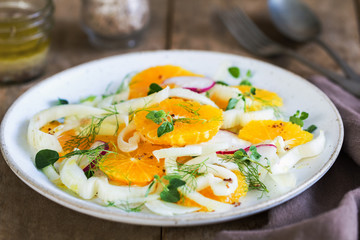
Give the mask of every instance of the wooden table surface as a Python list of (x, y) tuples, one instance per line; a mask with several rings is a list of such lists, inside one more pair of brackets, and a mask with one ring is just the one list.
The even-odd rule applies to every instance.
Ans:
[[(214, 14), (215, 10), (230, 2), (221, 0), (150, 0), (151, 6), (151, 23), (140, 45), (133, 49), (102, 50), (91, 47), (85, 35), (80, 26), (80, 1), (64, 0), (55, 0), (56, 7), (55, 24), (53, 31), (53, 42), (46, 72), (42, 77), (31, 82), (15, 85), (0, 86), (0, 120), (16, 98), (29, 88), (55, 73), (88, 61), (109, 56), (137, 51), (167, 49), (197, 49), (224, 52), (254, 57), (242, 49), (219, 21)], [(222, 230), (239, 229), (255, 229), (267, 224), (268, 212), (264, 212), (256, 215), (234, 221), (205, 226), (174, 228), (168, 228), (128, 225), (95, 218), (70, 210), (51, 201), (34, 191), (17, 178), (2, 159), (0, 165), (0, 239), (133, 239), (161, 239), (165, 240), (196, 239), (210, 239), (218, 232)], [(332, 46), (353, 67), (360, 66), (360, 55), (359, 40), (355, 4), (353, 0), (307, 0), (306, 2), (318, 15), (321, 19), (323, 26), (322, 38)], [(238, 1), (252, 18), (264, 28), (268, 34), (280, 40), (280, 35), (273, 31), (269, 22), (265, 0)], [(323, 51), (313, 44), (296, 46), (296, 51), (328, 68), (338, 71), (338, 67)], [(278, 58), (270, 60), (262, 59), (281, 66), (302, 76), (307, 77), (316, 73), (288, 58)]]

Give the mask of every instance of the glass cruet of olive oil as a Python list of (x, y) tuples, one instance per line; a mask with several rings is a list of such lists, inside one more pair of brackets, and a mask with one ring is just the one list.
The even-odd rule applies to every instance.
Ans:
[(50, 41), (49, 34), (53, 24), (53, 14), (54, 8), (52, 0), (0, 0), (0, 82), (5, 83), (27, 81), (41, 74), (44, 69)]

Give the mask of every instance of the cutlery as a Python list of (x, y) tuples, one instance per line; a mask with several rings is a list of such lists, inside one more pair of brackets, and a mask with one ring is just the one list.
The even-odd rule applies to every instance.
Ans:
[(244, 12), (240, 9), (235, 7), (229, 10), (218, 11), (218, 14), (220, 18), (231, 33), (240, 44), (247, 50), (253, 54), (263, 57), (285, 56), (292, 57), (312, 69), (319, 72), (341, 86), (348, 91), (360, 98), (360, 83), (352, 81), (338, 74), (310, 61), (298, 53), (275, 42), (266, 36)]
[(307, 42), (312, 41), (322, 47), (335, 61), (342, 69), (348, 78), (360, 81), (360, 75), (355, 72), (328, 44), (319, 38), (321, 31), (321, 23), (317, 17), (305, 4), (298, 0), (268, 0), (268, 5), (271, 18), (279, 31), (289, 38), (297, 42)]

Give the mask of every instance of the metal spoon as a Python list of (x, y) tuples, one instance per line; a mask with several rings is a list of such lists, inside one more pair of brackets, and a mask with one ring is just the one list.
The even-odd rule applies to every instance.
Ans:
[(293, 40), (300, 42), (313, 41), (325, 49), (328, 53), (342, 69), (346, 76), (354, 80), (360, 81), (360, 77), (344, 60), (340, 58), (338, 54), (325, 43), (319, 37), (321, 30), (321, 23), (313, 12), (304, 4), (298, 0), (268, 0), (268, 5), (271, 17), (277, 28), (286, 36)]

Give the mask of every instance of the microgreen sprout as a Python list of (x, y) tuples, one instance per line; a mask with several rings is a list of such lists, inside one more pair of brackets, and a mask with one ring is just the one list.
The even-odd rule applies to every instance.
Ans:
[(165, 134), (174, 130), (174, 125), (173, 118), (167, 113), (163, 110), (158, 110), (160, 111), (154, 110), (152, 111), (150, 111), (146, 116), (147, 119), (151, 120), (155, 123), (158, 124), (162, 124), (158, 127), (157, 132), (157, 136), (160, 137)]
[(241, 86), (244, 85), (248, 86), (252, 86), (252, 83), (247, 79), (245, 79), (241, 81), (239, 85)]
[(69, 158), (73, 156), (79, 155), (88, 157), (90, 163), (100, 157), (98, 156), (104, 155), (104, 151), (106, 153), (112, 152), (110, 151), (105, 149), (106, 144), (103, 144), (95, 148), (87, 150), (76, 150), (61, 156), (55, 151), (50, 149), (45, 149), (41, 150), (36, 154), (35, 159), (35, 164), (38, 169), (41, 169), (50, 165), (52, 165), (61, 158)]
[(227, 105), (226, 110), (226, 111), (229, 110), (234, 109), (236, 105), (239, 101), (239, 99), (235, 98), (230, 98)]
[(161, 91), (163, 88), (159, 85), (155, 83), (151, 83), (149, 87), (149, 91), (148, 91), (147, 95), (150, 95), (157, 92)]
[(304, 123), (303, 120), (307, 119), (309, 115), (307, 112), (301, 112), (301, 114), (299, 110), (298, 109), (294, 115), (290, 116), (289, 121), (300, 126), (301, 127), (303, 127)]
[(89, 102), (93, 102), (96, 98), (96, 96), (95, 95), (91, 95), (85, 98), (81, 99), (80, 98), (80, 103)]
[(56, 105), (64, 105), (69, 104), (68, 100), (60, 98), (58, 98), (58, 101)]
[[(306, 112), (301, 112), (301, 114), (299, 110), (298, 109), (294, 115), (290, 116), (289, 121), (300, 126), (301, 127), (303, 127), (304, 123), (304, 119), (305, 121), (308, 117), (310, 115)], [(310, 133), (314, 132), (317, 128), (317, 126), (315, 125), (310, 125), (310, 126), (304, 130)]]
[(228, 70), (232, 77), (233, 76), (235, 78), (239, 78), (240, 74), (240, 69), (237, 67), (233, 66), (233, 67), (228, 68)]
[(199, 115), (198, 111), (201, 109), (195, 109), (191, 108), (191, 104), (190, 106), (187, 106), (182, 104), (177, 105), (182, 107), (187, 111), (196, 116), (195, 118), (188, 118), (184, 117), (174, 118), (176, 116), (173, 114), (167, 113), (163, 110), (152, 110), (154, 111), (146, 110), (141, 110), (144, 111), (148, 111), (146, 118), (150, 120), (159, 125), (160, 125), (157, 130), (157, 136), (160, 137), (167, 133), (172, 132), (174, 129), (174, 125), (176, 122), (189, 123), (196, 121), (200, 121), (204, 123), (211, 120), (204, 119), (200, 118), (197, 118)]
[[(176, 202), (180, 200), (180, 194), (178, 190), (178, 188), (186, 184), (186, 182), (182, 180), (181, 181), (181, 176), (174, 174), (170, 175), (166, 175), (162, 177), (160, 177), (157, 175), (154, 176), (154, 180), (153, 181), (149, 186), (147, 193), (148, 195), (148, 193), (155, 182), (157, 182), (161, 184), (163, 188), (162, 192), (160, 193), (160, 197), (163, 201), (170, 202)], [(164, 183), (164, 179), (168, 181), (168, 185)]]
[(313, 133), (317, 128), (317, 126), (316, 125), (312, 125), (310, 126), (306, 129), (304, 130), (310, 133)]

